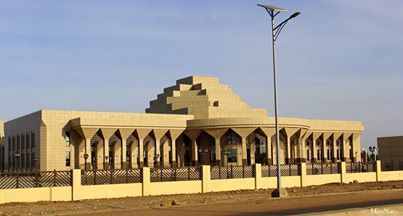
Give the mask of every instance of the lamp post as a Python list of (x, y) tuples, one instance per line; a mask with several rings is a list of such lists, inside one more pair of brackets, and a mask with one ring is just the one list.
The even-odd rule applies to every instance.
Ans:
[(281, 12), (285, 12), (288, 10), (277, 7), (269, 5), (258, 4), (258, 6), (264, 8), (270, 16), (271, 20), (271, 26), (272, 52), (273, 73), (274, 93), (274, 105), (275, 121), (276, 149), (277, 177), (277, 190), (274, 191), (272, 195), (276, 197), (280, 197), (285, 196), (285, 192), (281, 190), (281, 173), (279, 159), (280, 142), (279, 137), (278, 119), (277, 98), (277, 85), (275, 57), (275, 43), (279, 35), (284, 27), (288, 22), (290, 20), (294, 18), (300, 14), (300, 12), (296, 12), (286, 19), (280, 23), (276, 25), (274, 22), (275, 17)]

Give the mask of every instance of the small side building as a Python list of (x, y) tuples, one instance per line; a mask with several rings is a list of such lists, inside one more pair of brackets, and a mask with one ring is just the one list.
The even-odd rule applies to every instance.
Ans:
[(382, 169), (385, 170), (392, 170), (403, 169), (403, 136), (393, 136), (391, 137), (378, 137), (377, 141), (378, 149), (378, 157), (382, 162)]
[(5, 165), (4, 162), (4, 154), (5, 150), (4, 137), (4, 122), (0, 120), (0, 171), (4, 170)]

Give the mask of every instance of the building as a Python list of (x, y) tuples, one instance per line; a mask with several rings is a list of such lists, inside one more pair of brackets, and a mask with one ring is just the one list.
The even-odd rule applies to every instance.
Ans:
[(4, 140), (4, 122), (0, 120), (0, 171), (4, 169), (5, 166), (4, 161), (4, 153), (5, 149)]
[[(84, 112), (76, 111), (43, 110), (9, 121), (5, 123), (5, 164), (8, 169), (21, 170), (39, 169), (44, 170), (61, 170), (74, 168), (95, 169), (149, 167), (160, 166), (167, 167), (209, 164), (220, 165), (251, 165), (255, 163), (270, 164), (277, 163), (276, 158), (274, 119), (268, 116), (265, 110), (251, 107), (235, 94), (229, 86), (221, 84), (216, 77), (190, 76), (176, 81), (176, 85), (166, 88), (151, 102), (145, 113)], [(364, 128), (362, 122), (352, 121), (337, 121), (296, 118), (280, 118), (280, 163), (295, 163), (303, 161), (360, 161), (361, 135)]]
[(392, 137), (378, 137), (377, 141), (378, 149), (378, 160), (382, 160), (382, 169), (385, 170), (398, 170), (396, 169), (402, 170), (403, 168), (403, 136), (394, 136)]

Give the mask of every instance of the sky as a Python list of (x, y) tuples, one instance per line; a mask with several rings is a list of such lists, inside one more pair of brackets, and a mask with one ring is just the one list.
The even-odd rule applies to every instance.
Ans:
[[(7, 120), (41, 109), (52, 109), (142, 112), (163, 88), (175, 84), (175, 80), (190, 75), (208, 75), (220, 77), (221, 82), (229, 85), (250, 105), (268, 110), (269, 115), (273, 115), (271, 43), (270, 45), (268, 15), (255, 3), (263, 3), (277, 5), (293, 11), (301, 11), (301, 15), (286, 25), (277, 42), (277, 52), (279, 116), (362, 121), (365, 126), (362, 142), (363, 147), (376, 144), (376, 136), (403, 135), (403, 0), (381, 0), (280, 0), (266, 1), (241, 0), (221, 1), (207, 0), (202, 1), (176, 0), (165, 1), (148, 0), (94, 1), (10, 0), (0, 3), (0, 119)], [(287, 18), (286, 12), (279, 20)]]

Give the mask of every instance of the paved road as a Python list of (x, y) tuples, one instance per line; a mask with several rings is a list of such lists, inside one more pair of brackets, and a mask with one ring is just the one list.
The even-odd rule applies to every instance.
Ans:
[(305, 197), (304, 198), (272, 199), (254, 199), (243, 201), (230, 203), (212, 204), (193, 206), (182, 206), (167, 208), (141, 209), (133, 210), (124, 209), (122, 210), (118, 209), (95, 213), (86, 215), (117, 215), (121, 216), (132, 215), (156, 215), (173, 216), (192, 215), (197, 216), (214, 215), (248, 216), (256, 215), (260, 216), (273, 215), (296, 214), (304, 214), (316, 212), (316, 213), (344, 209), (355, 208), (372, 207), (390, 204), (403, 204), (403, 190), (390, 190), (386, 191), (368, 191), (329, 195)]

